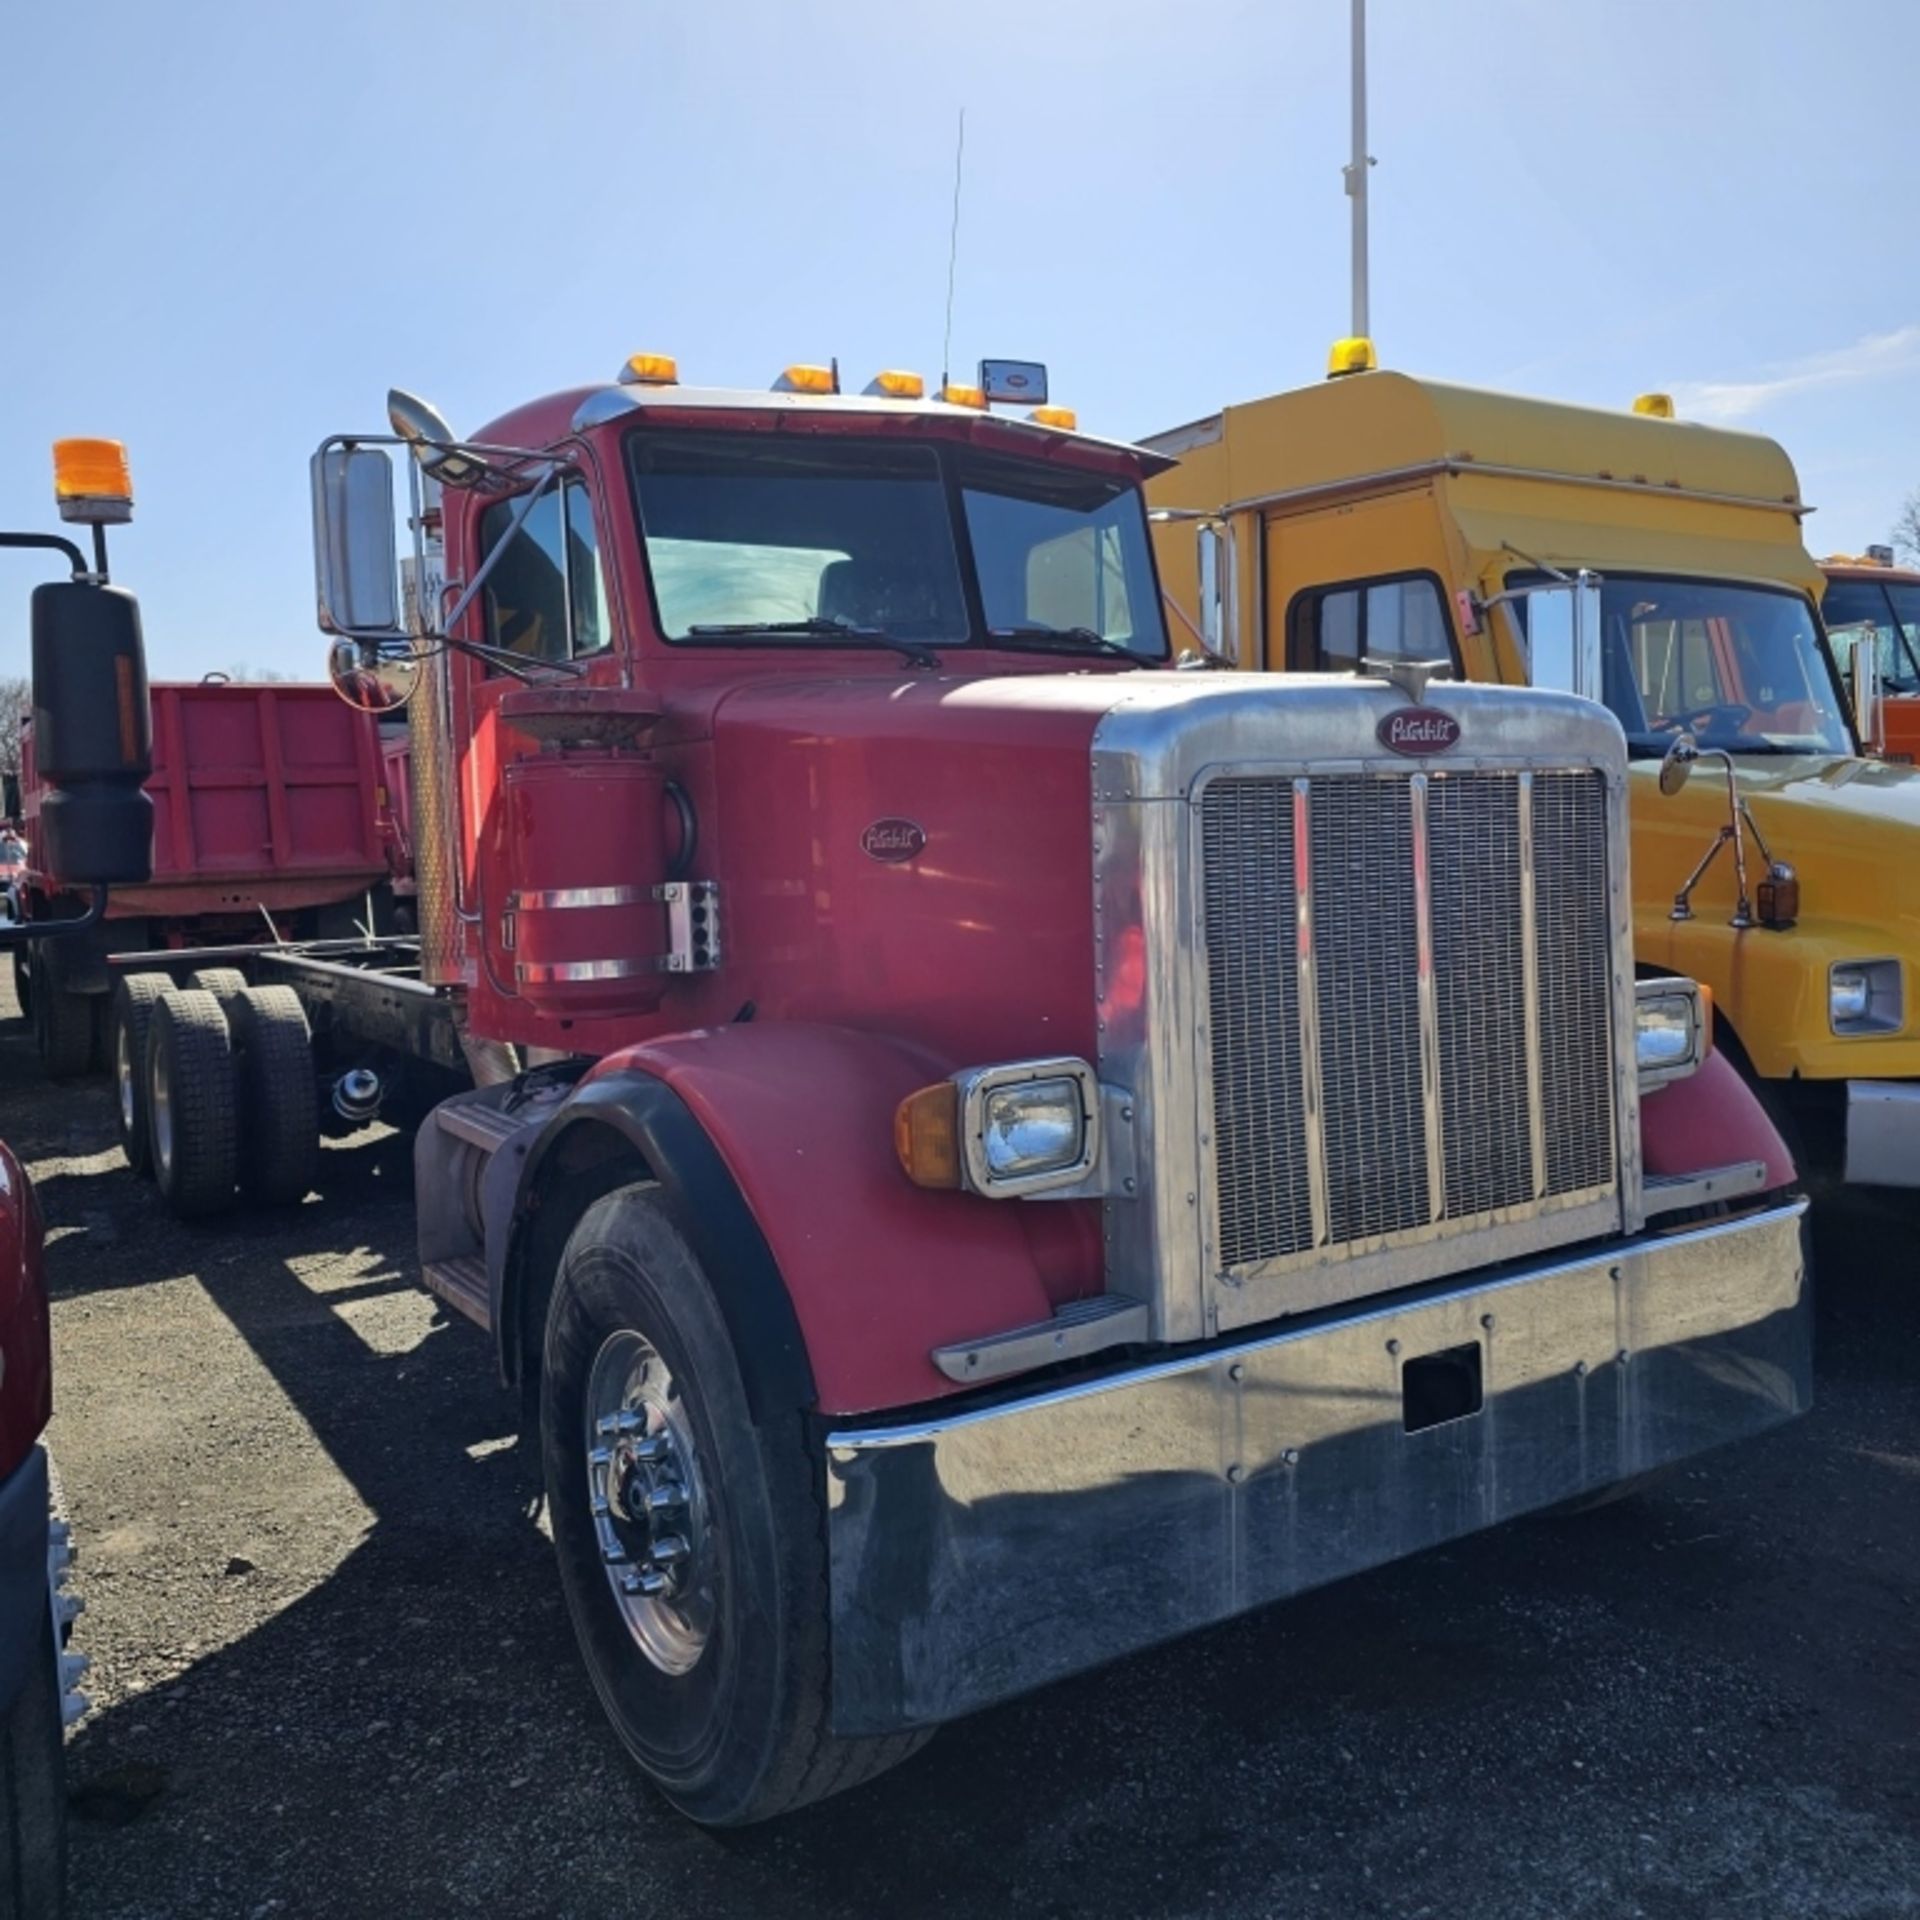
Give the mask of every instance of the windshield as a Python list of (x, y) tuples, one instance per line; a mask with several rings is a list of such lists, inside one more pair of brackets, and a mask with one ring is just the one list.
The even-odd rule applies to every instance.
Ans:
[[(1701, 747), (1739, 753), (1852, 753), (1843, 704), (1808, 601), (1797, 592), (1710, 582), (1606, 574), (1601, 585), (1603, 686), (1606, 702), (1620, 720), (1632, 749), (1661, 754), (1681, 728), (1692, 732)], [(1510, 576), (1509, 586), (1538, 583), (1535, 574)]]
[(1822, 612), (1837, 654), (1849, 649), (1856, 635), (1869, 628), (1874, 634), (1882, 682), (1888, 691), (1905, 694), (1920, 693), (1920, 583), (1853, 579), (1830, 580), (1823, 596)]
[(1132, 485), (1079, 471), (982, 456), (960, 446), (837, 439), (781, 440), (764, 435), (637, 433), (629, 441), (631, 471), (661, 632), (670, 641), (858, 645), (881, 637), (928, 646), (983, 645), (1057, 646), (1061, 652), (1124, 650), (1145, 659), (1162, 659), (1166, 650), (1140, 497)]

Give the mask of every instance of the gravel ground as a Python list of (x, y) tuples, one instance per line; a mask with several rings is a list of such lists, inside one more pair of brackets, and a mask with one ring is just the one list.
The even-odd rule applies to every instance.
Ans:
[(29, 1162), (51, 1225), (59, 1406), (53, 1432), (74, 1517), (95, 1711), (71, 1736), (74, 1909), (87, 1920), (276, 1915), (1004, 1915), (1673, 1916), (1920, 1916), (1920, 1303), (1913, 1208), (1860, 1210), (1824, 1236), (1819, 1406), (1811, 1418), (1577, 1523), (1512, 1527), (1268, 1611), (947, 1729), (920, 1758), (868, 1790), (742, 1836), (701, 1834), (649, 1795), (604, 1727), (573, 1653), (530, 1474), (482, 1338), (415, 1289), (406, 1141), (370, 1133), (326, 1152), (323, 1196), (288, 1214), (186, 1229), (169, 1221), (114, 1147), (105, 1084), (48, 1089), (17, 1018), (0, 1025), (0, 1128)]

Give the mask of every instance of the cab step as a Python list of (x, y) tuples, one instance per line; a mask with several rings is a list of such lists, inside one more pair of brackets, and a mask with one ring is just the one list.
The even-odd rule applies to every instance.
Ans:
[(421, 1270), (422, 1283), (440, 1299), (485, 1330), (491, 1329), (490, 1294), (487, 1267), (483, 1258), (467, 1255), (424, 1263)]

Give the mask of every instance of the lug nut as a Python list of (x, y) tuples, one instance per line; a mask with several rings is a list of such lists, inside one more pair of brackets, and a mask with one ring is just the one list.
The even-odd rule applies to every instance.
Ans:
[(665, 1483), (651, 1489), (647, 1494), (645, 1504), (651, 1512), (664, 1512), (685, 1506), (688, 1498), (686, 1488), (676, 1483)]
[(669, 1583), (666, 1575), (649, 1569), (628, 1572), (620, 1577), (620, 1585), (623, 1592), (632, 1596), (657, 1597), (667, 1591)]
[(670, 1567), (685, 1561), (691, 1552), (688, 1543), (682, 1536), (666, 1535), (653, 1542), (650, 1558), (655, 1567)]
[(609, 1438), (624, 1436), (643, 1430), (645, 1423), (643, 1415), (631, 1409), (623, 1409), (617, 1412), (603, 1416), (596, 1422), (596, 1432), (600, 1437)]

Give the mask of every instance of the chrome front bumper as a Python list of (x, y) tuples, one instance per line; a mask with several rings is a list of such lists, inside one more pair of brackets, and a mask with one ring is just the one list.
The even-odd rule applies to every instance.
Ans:
[(1920, 1083), (1854, 1080), (1847, 1083), (1845, 1180), (1849, 1183), (1909, 1188), (1920, 1187)]
[(1774, 1426), (1806, 1410), (1811, 1400), (1810, 1300), (1798, 1203), (1667, 1237), (1648, 1237), (1582, 1261), (1535, 1264), (1504, 1276), (971, 1412), (827, 1436), (835, 1727), (869, 1734), (946, 1720), (1142, 1647)]

